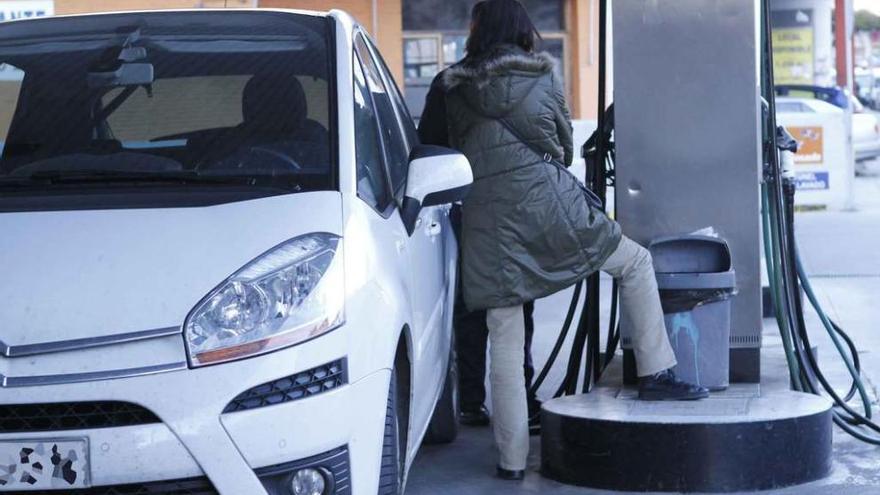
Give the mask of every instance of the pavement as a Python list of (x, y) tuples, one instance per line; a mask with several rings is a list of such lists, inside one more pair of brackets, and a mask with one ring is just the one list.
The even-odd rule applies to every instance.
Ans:
[[(855, 187), (856, 207), (853, 211), (820, 211), (799, 213), (796, 217), (797, 234), (804, 263), (826, 312), (846, 330), (857, 344), (869, 393), (879, 415), (878, 392), (880, 385), (880, 332), (876, 328), (880, 318), (880, 305), (876, 301), (880, 288), (880, 160), (865, 164), (864, 175), (857, 178)], [(542, 477), (539, 473), (540, 437), (532, 437), (527, 476), (523, 482), (505, 482), (493, 477), (497, 456), (493, 443), (491, 429), (462, 427), (458, 439), (451, 445), (424, 445), (410, 471), (407, 491), (411, 495), (457, 494), (504, 495), (548, 493), (563, 495), (583, 495), (621, 493), (567, 486)], [(835, 427), (833, 449), (834, 460), (832, 474), (824, 480), (801, 486), (762, 492), (773, 495), (875, 495), (880, 494), (880, 448), (859, 442)], [(533, 350), (536, 362), (543, 364), (555, 340), (571, 296), (570, 291), (564, 291), (536, 303), (536, 329)], [(774, 320), (765, 320), (762, 351), (762, 387), (766, 390), (787, 388), (787, 371), (780, 338)], [(830, 381), (843, 391), (849, 386), (846, 371), (814, 313), (806, 315), (811, 338), (819, 347), (819, 360)], [(608, 387), (620, 383), (619, 356), (614, 367), (602, 380)], [(547, 384), (558, 384), (564, 372), (559, 363), (550, 373)], [(546, 399), (551, 392), (544, 390), (539, 396)], [(798, 462), (794, 454), (791, 462)]]

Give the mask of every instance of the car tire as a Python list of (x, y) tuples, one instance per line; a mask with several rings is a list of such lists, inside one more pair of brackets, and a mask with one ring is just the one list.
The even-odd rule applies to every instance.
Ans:
[(457, 438), (459, 423), (458, 419), (460, 411), (459, 401), (457, 361), (454, 350), (451, 350), (443, 389), (433, 412), (425, 438), (425, 443), (436, 444), (445, 444), (453, 442)]
[(381, 464), (378, 495), (399, 495), (402, 491), (403, 460), (400, 431), (397, 377), (396, 371), (392, 371), (386, 408)]

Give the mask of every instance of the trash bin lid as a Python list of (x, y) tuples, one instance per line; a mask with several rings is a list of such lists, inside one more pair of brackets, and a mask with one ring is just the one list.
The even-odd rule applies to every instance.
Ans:
[(705, 289), (712, 290), (734, 290), (736, 287), (736, 279), (734, 270), (710, 273), (657, 273), (656, 276), (659, 290), (701, 290)]
[(695, 235), (682, 235), (659, 238), (650, 243), (649, 248), (653, 258), (654, 268), (657, 273), (709, 273), (726, 272), (732, 269), (731, 253), (727, 242), (723, 239), (715, 237)]

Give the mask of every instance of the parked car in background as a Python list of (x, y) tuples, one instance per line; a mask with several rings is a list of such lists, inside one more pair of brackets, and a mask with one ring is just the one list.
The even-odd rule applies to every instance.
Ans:
[(0, 387), (0, 492), (78, 494), (306, 495), (400, 493), (411, 461), (424, 437), (450, 442), (456, 435), (457, 407), (451, 324), (458, 249), (448, 218), (449, 204), (462, 198), (473, 177), (466, 157), (449, 149), (421, 145), (401, 95), (369, 36), (347, 14), (257, 10), (202, 10), (126, 13), (33, 19), (0, 24), (0, 62), (8, 69), (0, 112), (7, 120), (0, 164), (0, 350), (3, 354)]
[(876, 110), (880, 109), (880, 68), (856, 68), (855, 73), (856, 95), (863, 104), (868, 107)]
[(828, 87), (809, 85), (787, 84), (775, 85), (776, 95), (782, 97), (792, 97), (809, 98), (823, 101), (842, 109), (847, 109), (850, 99), (849, 91), (836, 86)]
[(870, 160), (880, 157), (880, 119), (877, 114), (871, 112), (867, 109), (853, 96), (852, 102), (853, 108), (853, 145), (856, 162)]
[[(880, 120), (877, 115), (866, 110), (853, 96), (852, 98), (853, 113), (852, 118), (852, 129), (853, 149), (856, 162), (856, 172), (861, 173), (864, 169), (863, 161), (874, 159), (880, 157)], [(776, 104), (777, 112), (782, 113), (839, 113), (844, 111), (840, 108), (824, 101), (810, 98), (779, 97)]]

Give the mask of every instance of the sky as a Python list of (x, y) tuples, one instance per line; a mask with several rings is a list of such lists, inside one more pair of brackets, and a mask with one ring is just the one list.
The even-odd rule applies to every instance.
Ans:
[(880, 15), (880, 0), (853, 0), (853, 6), (855, 11), (862, 10), (867, 10), (871, 11), (876, 14)]

